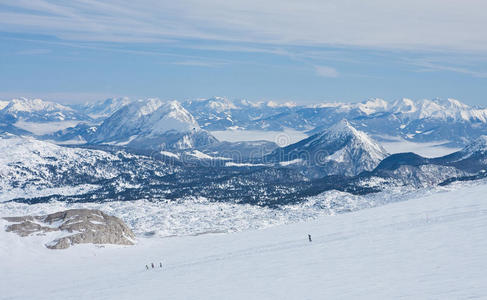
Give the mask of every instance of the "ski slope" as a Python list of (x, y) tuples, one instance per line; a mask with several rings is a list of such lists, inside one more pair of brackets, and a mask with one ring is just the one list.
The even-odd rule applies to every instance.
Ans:
[[(452, 299), (487, 298), (487, 182), (459, 186), (455, 189), (382, 206), (339, 215), (320, 217), (313, 221), (277, 226), (260, 230), (250, 230), (228, 234), (212, 234), (158, 238), (139, 237), (138, 245), (129, 247), (81, 245), (65, 250), (47, 250), (41, 243), (49, 237), (22, 238), (0, 230), (0, 299), (397, 299)], [(145, 265), (152, 262), (158, 265), (161, 260), (165, 268), (145, 270)], [(307, 233), (312, 234), (313, 242), (308, 242)], [(0, 221), (2, 227), (7, 223)]]

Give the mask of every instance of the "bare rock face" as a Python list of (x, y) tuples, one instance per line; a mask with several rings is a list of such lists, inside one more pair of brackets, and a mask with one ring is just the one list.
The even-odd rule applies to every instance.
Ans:
[(66, 249), (72, 245), (84, 243), (103, 244), (134, 245), (135, 240), (135, 236), (129, 227), (120, 219), (116, 217), (108, 215), (99, 210), (83, 209), (72, 209), (41, 216), (4, 217), (4, 219), (15, 224), (7, 226), (6, 231), (16, 233), (23, 237), (33, 234), (44, 234), (48, 232), (58, 231), (67, 233), (63, 237), (56, 239), (46, 244), (46, 247), (52, 249)]

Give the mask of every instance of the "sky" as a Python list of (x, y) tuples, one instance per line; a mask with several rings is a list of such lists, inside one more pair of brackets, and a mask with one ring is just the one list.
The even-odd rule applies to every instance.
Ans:
[(77, 103), (121, 96), (136, 98), (158, 97), (162, 99), (184, 99), (223, 96), (237, 99), (291, 101), (301, 104), (330, 101), (356, 102), (375, 97), (391, 100), (407, 97), (412, 99), (455, 98), (472, 105), (487, 105), (487, 17), (487, 2), (483, 0), (410, 0), (406, 1), (374, 0), (258, 0), (181, 0), (175, 1), (157, 0), (84, 0), (80, 1), (24, 0), (8, 1), (0, 0), (0, 98), (33, 97), (69, 103)]

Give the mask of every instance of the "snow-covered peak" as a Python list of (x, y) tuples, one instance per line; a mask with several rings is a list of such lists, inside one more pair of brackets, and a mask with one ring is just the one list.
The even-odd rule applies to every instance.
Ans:
[(224, 97), (212, 97), (212, 98), (205, 99), (207, 98), (198, 99), (193, 101), (189, 101), (185, 102), (183, 106), (187, 105), (191, 107), (199, 107), (200, 109), (204, 109), (214, 112), (212, 111), (219, 113), (227, 111), (234, 109), (238, 109), (238, 108), (233, 102), (228, 99)]
[(91, 117), (96, 119), (108, 117), (121, 108), (133, 102), (130, 98), (126, 97), (121, 97), (119, 98), (110, 98), (92, 103), (88, 103), (83, 106), (83, 111)]
[(146, 124), (144, 124), (144, 129), (150, 131), (151, 135), (155, 135), (164, 133), (170, 131), (185, 132), (199, 129), (199, 126), (194, 117), (184, 108), (181, 105), (178, 101), (171, 101), (161, 106), (155, 111), (151, 115)]
[(213, 99), (208, 102), (208, 106), (214, 110), (218, 112), (226, 111), (229, 110), (233, 109), (237, 109), (237, 107), (229, 100), (225, 98), (216, 98), (214, 99)]
[(450, 98), (446, 100), (436, 99), (432, 100), (426, 99), (415, 101), (408, 99), (404, 99), (394, 102), (390, 108), (390, 112), (409, 120), (428, 119), (434, 119), (443, 121), (480, 122), (487, 123), (487, 109), (473, 108), (463, 103), (458, 100)]
[(470, 106), (467, 105), (463, 103), (456, 99), (450, 98), (448, 98), (446, 102), (447, 102), (449, 107), (455, 109), (461, 109), (463, 110), (470, 109)]
[(128, 140), (131, 136), (139, 133), (142, 127), (146, 125), (151, 114), (164, 104), (163, 102), (157, 99), (150, 99), (146, 100), (138, 100), (127, 105), (118, 110), (103, 122), (98, 129), (94, 137), (94, 141), (99, 142), (104, 142), (116, 140)]
[(410, 99), (406, 98), (401, 99), (393, 103), (392, 108), (392, 112), (397, 113), (413, 113), (417, 111), (417, 109), (414, 101)]
[(374, 141), (366, 134), (356, 129), (346, 120), (342, 120), (333, 126), (325, 130), (299, 142), (276, 150), (269, 156), (271, 160), (277, 160), (280, 162), (285, 162), (296, 161), (297, 158), (301, 159), (301, 165), (307, 165), (310, 169), (306, 172), (317, 172), (311, 176), (342, 175), (357, 175), (364, 171), (369, 171), (375, 168), (388, 154), (384, 148)]
[(323, 132), (319, 134), (314, 138), (324, 140), (328, 142), (336, 142), (334, 141), (349, 139), (351, 143), (346, 147), (355, 148), (362, 148), (366, 151), (370, 153), (375, 158), (380, 160), (384, 158), (388, 155), (387, 151), (379, 144), (373, 140), (364, 132), (355, 129), (345, 118), (333, 126)]
[(336, 135), (334, 136), (344, 135), (348, 135), (352, 134), (353, 135), (358, 134), (358, 131), (345, 119), (344, 119), (334, 125), (327, 130), (326, 129), (327, 134)]
[(259, 108), (262, 109), (268, 108), (272, 109), (281, 108), (293, 108), (297, 106), (296, 102), (288, 101), (283, 103), (275, 101), (269, 100), (271, 101), (251, 101), (243, 99), (244, 100), (240, 100), (238, 104), (245, 107)]
[(211, 135), (206, 132), (201, 130), (194, 117), (177, 101), (162, 102), (158, 99), (150, 99), (146, 100), (140, 100), (130, 104), (122, 108), (107, 119), (103, 123), (96, 132), (93, 139), (94, 143), (106, 143), (120, 145), (127, 145), (134, 148), (151, 148), (160, 150), (171, 149), (182, 149), (191, 148), (195, 145), (205, 144), (205, 142), (211, 143), (215, 140)]
[(429, 99), (426, 99), (422, 100), (417, 103), (418, 107), (418, 116), (416, 116), (420, 119), (431, 118), (437, 118), (442, 119), (447, 115), (452, 113), (448, 111), (445, 111), (443, 106), (439, 103), (437, 101), (427, 100)]
[(357, 107), (364, 113), (368, 115), (379, 112), (387, 111), (389, 104), (388, 102), (382, 99), (378, 98), (370, 100), (368, 100), (358, 104)]
[(39, 99), (35, 99), (19, 98), (11, 100), (8, 104), (3, 110), (10, 113), (23, 112), (54, 111), (58, 110), (61, 111), (73, 111), (73, 109), (69, 107), (57, 103), (46, 101)]
[(86, 120), (90, 118), (70, 107), (56, 103), (37, 99), (17, 98), (19, 99), (12, 99), (0, 112), (0, 120), (12, 123), (21, 120), (31, 122), (54, 122), (70, 120)]
[(289, 101), (284, 103), (280, 103), (273, 101), (268, 101), (267, 103), (266, 101), (266, 106), (269, 107), (273, 108), (282, 107), (286, 107), (291, 108), (296, 106), (296, 103), (292, 102)]
[(147, 116), (151, 114), (165, 103), (158, 99), (148, 99), (146, 100), (139, 100), (128, 105), (124, 107), (115, 113), (110, 119), (119, 119), (123, 121), (127, 125), (131, 125), (135, 123), (139, 123), (143, 117)]
[(0, 100), (0, 110), (1, 110), (6, 107), (9, 103), (9, 101), (6, 101)]

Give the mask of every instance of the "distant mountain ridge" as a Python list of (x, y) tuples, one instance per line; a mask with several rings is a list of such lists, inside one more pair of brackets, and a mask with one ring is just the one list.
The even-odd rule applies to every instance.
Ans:
[(31, 122), (51, 122), (56, 121), (79, 120), (86, 120), (90, 118), (88, 117), (70, 107), (56, 103), (42, 100), (40, 99), (34, 99), (21, 98), (17, 99), (13, 99), (6, 104), (2, 103), (3, 108), (0, 109), (0, 122), (12, 123), (12, 124), (20, 120)]
[[(255, 102), (244, 100), (232, 100), (222, 97), (214, 97), (206, 99), (186, 100), (178, 103), (180, 107), (172, 109), (187, 121), (179, 125), (209, 131), (238, 130), (280, 131), (290, 129), (301, 131), (311, 135), (321, 132), (343, 119), (348, 120), (350, 124), (358, 130), (365, 132), (378, 141), (386, 141), (391, 137), (401, 138), (408, 141), (419, 142), (444, 142), (456, 147), (463, 147), (480, 136), (487, 134), (487, 109), (468, 105), (454, 99), (414, 100), (406, 98), (390, 102), (378, 98), (356, 103), (323, 103), (311, 105), (297, 105), (293, 103)], [(88, 104), (68, 106), (35, 99), (20, 98), (0, 103), (0, 124), (9, 124), (0, 126), (2, 132), (21, 133), (21, 129), (15, 125), (17, 121), (36, 122), (56, 122), (69, 120), (84, 122), (97, 128), (87, 133), (85, 128), (70, 128), (48, 136), (56, 141), (67, 141), (74, 136), (76, 140), (90, 142), (92, 137), (96, 142), (113, 138), (117, 144), (123, 139), (126, 143), (131, 137), (143, 131), (153, 137), (158, 128), (148, 128), (157, 125), (164, 131), (164, 122), (176, 122), (177, 117), (170, 121), (161, 119), (157, 123), (158, 114), (153, 115), (154, 120), (149, 120), (135, 112), (133, 116), (128, 110), (137, 110), (136, 106), (151, 111), (150, 104), (155, 110), (164, 103), (172, 103), (154, 98), (143, 100), (132, 100), (128, 98), (112, 98)], [(108, 127), (108, 120), (115, 126), (114, 117), (119, 118), (118, 127)], [(143, 122), (145, 128), (130, 122)], [(124, 121), (120, 118), (132, 118)]]

